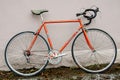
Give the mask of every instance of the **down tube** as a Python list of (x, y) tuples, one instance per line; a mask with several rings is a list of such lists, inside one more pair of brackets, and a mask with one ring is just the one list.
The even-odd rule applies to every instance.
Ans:
[(67, 42), (63, 45), (59, 51), (60, 52), (62, 52), (64, 49), (69, 43), (76, 35), (80, 30), (82, 27), (83, 29), (82, 23), (80, 19), (78, 19), (78, 21), (80, 24), (76, 32), (74, 33), (73, 34)]
[(59, 51), (60, 52), (64, 51), (63, 50), (69, 43), (75, 36), (79, 31), (81, 28), (81, 26), (70, 38), (61, 48)]

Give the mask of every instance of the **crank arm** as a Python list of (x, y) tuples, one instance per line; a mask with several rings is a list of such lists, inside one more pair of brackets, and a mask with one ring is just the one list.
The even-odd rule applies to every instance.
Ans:
[(63, 53), (58, 55), (54, 58), (65, 56), (69, 53)]

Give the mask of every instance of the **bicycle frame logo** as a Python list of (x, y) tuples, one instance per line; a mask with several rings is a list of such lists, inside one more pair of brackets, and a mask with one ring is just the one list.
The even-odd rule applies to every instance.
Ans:
[(38, 35), (42, 29), (43, 27), (45, 32), (45, 33), (47, 36), (48, 42), (51, 49), (53, 49), (53, 45), (51, 40), (48, 34), (48, 30), (46, 26), (47, 24), (60, 23), (79, 23), (80, 26), (78, 28), (76, 32), (74, 32), (67, 42), (59, 49), (59, 52), (62, 52), (64, 49), (69, 43), (76, 35), (80, 30), (81, 28), (84, 34), (85, 38), (85, 39), (89, 47), (93, 52), (94, 50), (94, 49), (91, 44), (89, 40), (86, 32), (84, 28), (83, 29), (83, 25), (81, 19), (76, 19), (78, 20), (68, 20), (54, 21), (49, 21), (43, 22), (43, 23), (37, 31), (28, 49), (26, 50), (30, 51), (32, 48), (32, 47), (34, 44), (36, 40)]

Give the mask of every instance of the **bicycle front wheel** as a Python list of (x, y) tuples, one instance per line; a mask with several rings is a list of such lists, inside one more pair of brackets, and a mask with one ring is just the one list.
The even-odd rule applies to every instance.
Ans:
[(40, 72), (45, 68), (48, 63), (48, 58), (46, 57), (48, 54), (50, 49), (46, 40), (40, 35), (38, 35), (38, 36), (35, 43), (34, 44), (30, 52), (30, 55), (29, 56), (25, 55), (25, 53), (27, 49), (30, 45), (32, 40), (33, 40), (33, 38), (35, 35), (35, 33), (30, 31), (24, 31), (26, 32), (22, 32), (18, 34), (11, 38), (7, 45), (5, 49), (5, 61), (8, 66), (11, 70), (19, 75), (24, 76), (31, 76), (35, 75)]
[(102, 30), (93, 28), (91, 29), (87, 29), (86, 32), (90, 41), (92, 45), (95, 50), (93, 51), (90, 49), (86, 42), (83, 32), (79, 33), (74, 40), (72, 46), (72, 56), (76, 64), (82, 69), (87, 72), (93, 73), (97, 73), (102, 72), (106, 70), (111, 67), (111, 66), (114, 62), (116, 58), (117, 52), (117, 48), (115, 43), (113, 39), (109, 34)]

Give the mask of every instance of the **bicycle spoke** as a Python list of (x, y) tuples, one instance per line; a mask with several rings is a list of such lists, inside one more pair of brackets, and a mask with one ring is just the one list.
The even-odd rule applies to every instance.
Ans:
[(49, 53), (48, 55), (50, 49), (46, 40), (40, 35), (39, 34), (36, 40), (36, 41), (32, 47), (30, 53), (29, 51), (30, 55), (26, 54), (29, 52), (26, 51), (30, 45), (32, 40), (33, 40), (34, 36), (34, 32), (26, 31), (27, 32), (22, 32), (14, 36), (11, 39), (8, 43), (7, 47), (6, 45), (5, 54), (5, 59), (7, 60), (5, 60), (10, 69), (14, 72), (22, 76), (31, 76), (36, 74), (40, 72), (45, 68), (48, 63), (48, 57)]
[[(72, 54), (73, 58), (77, 65), (81, 67), (84, 70), (88, 72), (92, 72), (95, 73), (105, 71), (107, 69), (114, 63), (116, 56), (117, 51), (116, 46), (114, 40), (110, 37), (111, 36), (102, 30), (98, 29), (88, 29), (87, 32), (88, 37), (92, 46), (94, 47), (94, 51), (91, 51), (91, 48), (90, 50), (85, 40), (82, 39), (85, 39), (83, 35), (83, 32), (79, 33), (78, 35), (73, 42), (72, 47)], [(87, 54), (82, 54), (83, 49), (84, 51), (85, 49)], [(80, 52), (78, 56), (77, 51), (77, 50), (81, 50), (81, 54)], [(90, 54), (92, 55), (89, 55)]]

